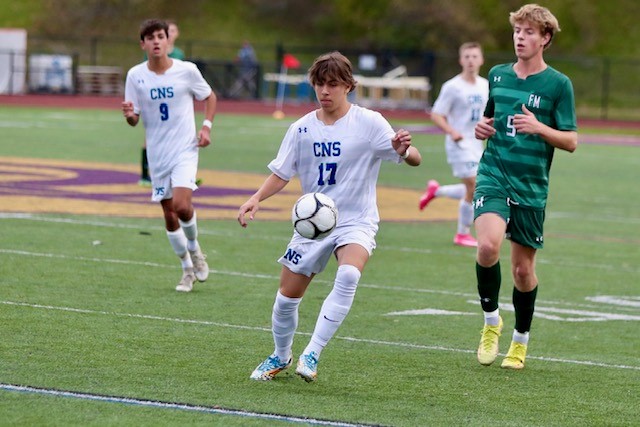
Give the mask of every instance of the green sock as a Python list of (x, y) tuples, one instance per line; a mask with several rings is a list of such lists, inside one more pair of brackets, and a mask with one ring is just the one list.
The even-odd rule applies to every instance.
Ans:
[(531, 292), (521, 292), (514, 287), (512, 299), (515, 312), (515, 330), (521, 333), (525, 333), (530, 331), (534, 310), (538, 287), (536, 286)]
[(477, 286), (481, 304), (483, 311), (488, 312), (495, 311), (498, 307), (498, 300), (501, 281), (501, 272), (499, 260), (496, 264), (490, 267), (483, 267), (476, 262), (476, 266)]
[(151, 180), (150, 179), (148, 164), (147, 152), (146, 148), (142, 148), (141, 163), (141, 179), (147, 180)]

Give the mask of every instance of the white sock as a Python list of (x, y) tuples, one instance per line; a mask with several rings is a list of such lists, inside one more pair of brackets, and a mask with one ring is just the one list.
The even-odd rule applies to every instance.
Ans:
[(473, 218), (474, 212), (472, 203), (467, 202), (464, 198), (461, 199), (459, 204), (458, 225), (458, 234), (470, 234), (470, 228), (473, 222)]
[(354, 299), (358, 282), (361, 276), (360, 272), (355, 266), (349, 265), (342, 265), (338, 267), (333, 288), (325, 300), (318, 317), (315, 328), (310, 341), (303, 353), (307, 354), (314, 351), (319, 356), (323, 349), (328, 343), (344, 320), (350, 309)]
[(283, 295), (278, 291), (275, 300), (272, 313), (272, 331), (275, 347), (274, 353), (283, 361), (286, 361), (290, 355), (293, 342), (293, 338), (298, 325), (298, 308), (302, 298), (290, 298)]
[(447, 185), (440, 186), (436, 192), (436, 197), (446, 197), (456, 199), (461, 199), (465, 196), (466, 192), (466, 186), (462, 183), (457, 184)]
[(494, 310), (496, 311), (488, 312), (482, 312), (484, 313), (485, 325), (493, 326), (497, 326), (499, 323), (499, 309)]
[(192, 218), (188, 221), (185, 222), (179, 219), (180, 227), (184, 230), (184, 234), (187, 239), (187, 247), (190, 252), (198, 251), (199, 245), (197, 241), (198, 231), (197, 226), (196, 213), (194, 209)]
[(529, 332), (521, 333), (514, 329), (513, 335), (512, 337), (512, 341), (526, 345), (528, 344), (529, 338)]
[(181, 260), (181, 264), (183, 269), (188, 268), (193, 268), (193, 264), (190, 256), (187, 251), (187, 239), (181, 227), (177, 230), (173, 231), (166, 231), (167, 236), (170, 243), (173, 249), (176, 254)]

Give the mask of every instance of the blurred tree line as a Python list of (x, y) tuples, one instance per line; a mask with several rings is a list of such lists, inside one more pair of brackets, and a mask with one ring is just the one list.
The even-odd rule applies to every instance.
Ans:
[[(0, 27), (25, 27), (30, 33), (45, 36), (83, 37), (98, 36), (114, 36), (137, 38), (139, 22), (148, 17), (174, 18), (179, 22), (183, 38), (232, 42), (248, 39), (266, 43), (280, 42), (327, 46), (346, 46), (365, 49), (384, 48), (453, 51), (464, 41), (475, 40), (481, 42), (487, 51), (512, 52), (510, 27), (508, 21), (509, 13), (527, 2), (517, 0), (186, 0), (0, 0)], [(554, 41), (554, 53), (572, 55), (638, 56), (640, 44), (635, 42), (640, 34), (637, 18), (640, 14), (640, 0), (549, 0), (541, 3), (552, 11), (560, 21), (562, 32)]]
[[(295, 53), (306, 68), (319, 53), (332, 49), (340, 49), (353, 60), (363, 53), (375, 53), (378, 57), (377, 68), (370, 73), (377, 76), (400, 64), (405, 65), (410, 75), (428, 76), (435, 96), (442, 82), (458, 71), (457, 48), (463, 42), (473, 40), (483, 43), (486, 54), (485, 73), (492, 64), (513, 60), (512, 34), (508, 16), (527, 2), (520, 0), (150, 0), (0, 0), (0, 27), (26, 28), (29, 52), (74, 55), (78, 64), (116, 66), (125, 70), (143, 59), (139, 46), (139, 24), (145, 19), (155, 17), (176, 19), (182, 33), (177, 43), (191, 59), (210, 68), (218, 89), (227, 87), (234, 77), (233, 62), (244, 40), (250, 41), (256, 50), (263, 72), (278, 71), (283, 51)], [(640, 14), (640, 0), (547, 0), (539, 2), (556, 14), (562, 29), (546, 57), (549, 63), (572, 78), (580, 115), (637, 119), (640, 94), (640, 26), (635, 22)]]

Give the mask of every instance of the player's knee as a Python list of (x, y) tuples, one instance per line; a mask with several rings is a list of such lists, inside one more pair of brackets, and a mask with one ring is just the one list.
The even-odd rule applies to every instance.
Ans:
[(193, 214), (193, 210), (191, 206), (187, 203), (181, 203), (179, 202), (174, 204), (174, 209), (178, 218), (184, 222), (188, 221), (192, 218)]
[(478, 241), (477, 258), (480, 265), (485, 266), (491, 266), (495, 264), (499, 258), (500, 249), (500, 245), (494, 242), (490, 241)]
[(512, 270), (512, 274), (516, 283), (526, 283), (530, 282), (530, 278), (533, 276), (534, 272), (533, 266), (529, 264), (523, 263), (521, 264), (517, 264), (513, 265)]
[(361, 276), (361, 272), (354, 266), (345, 264), (338, 267), (336, 278), (334, 285), (334, 290), (345, 296), (354, 296), (359, 280)]
[(178, 229), (180, 226), (178, 218), (175, 212), (169, 211), (171, 212), (165, 211), (164, 212), (164, 216), (166, 229), (170, 231), (174, 231)]
[(282, 294), (278, 291), (274, 304), (273, 309), (273, 313), (280, 315), (288, 315), (296, 312), (301, 302), (302, 298), (293, 298), (287, 297)]

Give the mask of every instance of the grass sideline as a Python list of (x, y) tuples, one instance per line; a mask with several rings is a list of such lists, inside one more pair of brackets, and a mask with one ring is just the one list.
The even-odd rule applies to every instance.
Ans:
[[(473, 251), (451, 246), (453, 222), (382, 222), (377, 249), (363, 276), (352, 312), (323, 354), (317, 383), (307, 384), (288, 371), (269, 384), (248, 381), (249, 372), (271, 351), (270, 313), (279, 273), (276, 260), (290, 236), (289, 221), (256, 221), (245, 231), (232, 220), (201, 221), (201, 241), (214, 271), (207, 282), (186, 296), (172, 290), (181, 271), (166, 242), (160, 217), (140, 218), (48, 214), (2, 215), (0, 254), (2, 265), (0, 383), (34, 387), (30, 392), (0, 388), (0, 419), (8, 425), (272, 425), (329, 420), (347, 424), (416, 425), (635, 425), (640, 423), (638, 385), (640, 369), (636, 338), (640, 311), (637, 286), (640, 275), (640, 201), (634, 197), (639, 163), (638, 146), (582, 145), (573, 155), (557, 152), (552, 172), (545, 244), (537, 259), (541, 284), (527, 367), (522, 373), (477, 365), (474, 354), (482, 321), (474, 286)], [(142, 132), (126, 126), (118, 111), (0, 107), (0, 161), (5, 157), (42, 158), (137, 164)], [(220, 114), (214, 128), (215, 146), (201, 156), (201, 169), (266, 174), (266, 164), (273, 157), (288, 123), (265, 117)], [(415, 142), (423, 154), (425, 165), (414, 169), (383, 165), (380, 183), (421, 191), (427, 178), (451, 181), (440, 135), (415, 134)], [(322, 301), (330, 289), (335, 262), (312, 285), (303, 302), (294, 353), (298, 355), (306, 343)], [(501, 301), (506, 325), (500, 352), (506, 352), (512, 324), (508, 251), (505, 247)], [(2, 194), (8, 193), (12, 179), (20, 180), (20, 170), (6, 170)], [(198, 413), (194, 407), (232, 409), (238, 413)], [(40, 393), (40, 389), (78, 392), (73, 397)], [(186, 404), (182, 407), (143, 406), (145, 401)], [(81, 398), (81, 394), (112, 397), (104, 402)], [(283, 414), (290, 419), (270, 419), (264, 414)], [(139, 399), (126, 404), (117, 398)]]

